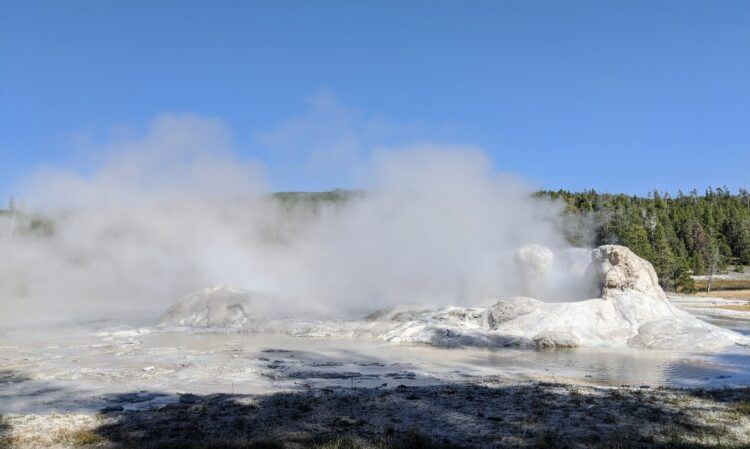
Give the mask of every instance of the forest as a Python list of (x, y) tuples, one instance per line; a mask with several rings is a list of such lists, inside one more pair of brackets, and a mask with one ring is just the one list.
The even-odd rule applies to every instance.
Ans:
[(564, 220), (564, 232), (572, 244), (579, 246), (610, 244), (623, 244), (652, 263), (664, 288), (677, 291), (692, 292), (696, 288), (692, 276), (724, 272), (728, 270), (743, 271), (745, 265), (750, 265), (750, 193), (744, 188), (733, 194), (727, 187), (713, 188), (709, 187), (700, 195), (696, 189), (684, 194), (681, 190), (676, 196), (654, 190), (646, 197), (630, 196), (623, 194), (598, 193), (594, 190), (576, 193), (563, 190), (537, 192), (536, 197), (565, 201)]

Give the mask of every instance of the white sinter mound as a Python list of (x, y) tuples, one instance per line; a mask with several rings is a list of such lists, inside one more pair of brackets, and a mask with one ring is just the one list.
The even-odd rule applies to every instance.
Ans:
[[(747, 345), (749, 340), (738, 333), (711, 325), (671, 305), (658, 283), (658, 279), (652, 265), (623, 246), (608, 245), (592, 250), (588, 275), (597, 278), (602, 297), (580, 301), (549, 303), (526, 297), (517, 297), (498, 301), (489, 308), (467, 308), (449, 307), (437, 309), (399, 307), (372, 314), (362, 321), (345, 323), (325, 322), (300, 324), (287, 320), (275, 323), (265, 320), (261, 326), (252, 310), (259, 310), (257, 297), (250, 293), (222, 288), (207, 290), (184, 297), (162, 317), (162, 324), (201, 327), (240, 327), (310, 336), (342, 336), (365, 335), (396, 342), (426, 343), (444, 346), (474, 345), (489, 346), (515, 346), (545, 348), (571, 348), (580, 346), (623, 347), (700, 350), (738, 344)], [(553, 253), (547, 248), (534, 245), (520, 249), (515, 260), (529, 269), (522, 271), (525, 283), (534, 278), (542, 279), (553, 259)]]
[[(606, 245), (593, 250), (590, 273), (597, 277), (602, 292), (600, 298), (572, 302), (548, 303), (525, 297), (518, 297), (499, 301), (487, 309), (460, 309), (452, 308), (421, 312), (413, 317), (403, 311), (396, 314), (383, 314), (376, 321), (390, 320), (382, 336), (390, 340), (405, 342), (425, 342), (447, 345), (473, 344), (534, 346), (540, 348), (567, 348), (581, 346), (597, 346), (604, 347), (625, 346), (668, 349), (704, 349), (736, 344), (748, 344), (747, 339), (739, 334), (707, 323), (675, 307), (667, 300), (652, 266), (624, 246)], [(535, 248), (523, 251), (518, 259), (544, 262), (546, 258), (528, 257), (529, 253), (545, 254)]]
[(166, 311), (160, 319), (160, 324), (168, 326), (181, 326), (203, 328), (244, 328), (255, 322), (256, 318), (253, 308), (255, 299), (250, 292), (226, 287), (215, 287), (191, 293), (183, 297)]

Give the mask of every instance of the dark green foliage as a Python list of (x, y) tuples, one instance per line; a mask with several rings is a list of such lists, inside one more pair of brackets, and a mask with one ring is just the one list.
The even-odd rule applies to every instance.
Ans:
[(273, 194), (275, 199), (288, 206), (300, 204), (312, 205), (313, 208), (317, 208), (320, 204), (335, 203), (342, 203), (354, 198), (360, 197), (364, 195), (363, 191), (354, 190), (334, 189), (334, 190), (322, 192), (278, 192)]
[(655, 191), (645, 198), (618, 194), (600, 194), (593, 190), (577, 193), (562, 190), (538, 192), (537, 197), (550, 198), (564, 201), (567, 206), (565, 210), (566, 235), (572, 244), (581, 244), (581, 226), (567, 226), (567, 222), (590, 223), (594, 238), (591, 244), (596, 245), (616, 243), (630, 247), (633, 251), (653, 264), (663, 286), (668, 289), (690, 292), (696, 288), (690, 274), (701, 275), (726, 270), (729, 265), (736, 265), (740, 271), (742, 265), (750, 265), (750, 194), (744, 188), (737, 194), (733, 194), (726, 187), (714, 189), (708, 188), (703, 196), (695, 190), (686, 195), (681, 192), (675, 197)]

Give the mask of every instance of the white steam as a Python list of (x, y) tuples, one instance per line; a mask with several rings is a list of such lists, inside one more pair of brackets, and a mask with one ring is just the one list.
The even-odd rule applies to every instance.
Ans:
[[(28, 320), (112, 316), (130, 311), (160, 313), (185, 293), (218, 284), (267, 293), (276, 298), (270, 306), (281, 314), (338, 315), (366, 312), (395, 304), (476, 305), (490, 298), (529, 293), (529, 278), (520, 274), (515, 253), (523, 245), (533, 243), (551, 248), (555, 253), (549, 280), (542, 276), (531, 288), (537, 296), (556, 298), (584, 297), (588, 286), (561, 280), (580, 259), (572, 256), (560, 231), (558, 204), (531, 198), (531, 189), (518, 179), (495, 172), (483, 150), (477, 148), (419, 145), (372, 151), (360, 183), (365, 193), (342, 203), (332, 203), (313, 208), (303, 203), (283, 203), (267, 193), (262, 164), (241, 159), (233, 152), (231, 134), (221, 122), (194, 117), (163, 116), (156, 119), (146, 136), (107, 145), (104, 160), (90, 173), (44, 169), (27, 178), (24, 198), (34, 214), (44, 218), (35, 224), (27, 216), (12, 237), (0, 239), (0, 325), (18, 324)], [(0, 221), (3, 230), (9, 225), (7, 216)]]

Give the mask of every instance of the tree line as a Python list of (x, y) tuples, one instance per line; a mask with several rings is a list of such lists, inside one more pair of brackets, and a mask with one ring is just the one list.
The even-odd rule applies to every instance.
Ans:
[(646, 197), (601, 193), (591, 190), (583, 192), (555, 191), (539, 191), (536, 196), (565, 201), (563, 232), (572, 244), (580, 246), (586, 245), (619, 244), (627, 246), (640, 256), (652, 263), (665, 289), (690, 292), (695, 290), (695, 285), (691, 276), (725, 272), (729, 269), (742, 271), (745, 265), (750, 265), (750, 193), (745, 188), (734, 194), (727, 187), (713, 188), (709, 187), (700, 195), (696, 189), (686, 194), (681, 191), (675, 196), (663, 192), (653, 191)]

